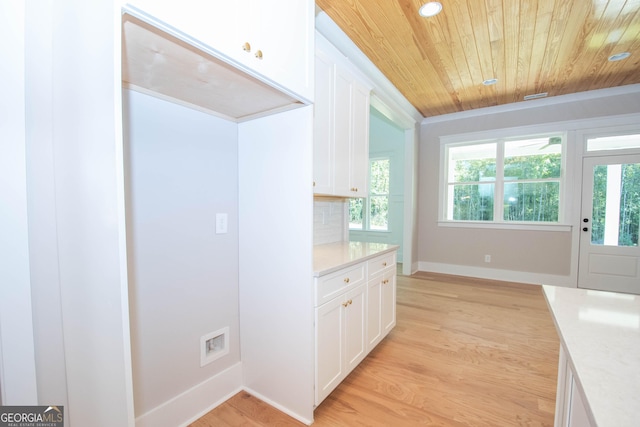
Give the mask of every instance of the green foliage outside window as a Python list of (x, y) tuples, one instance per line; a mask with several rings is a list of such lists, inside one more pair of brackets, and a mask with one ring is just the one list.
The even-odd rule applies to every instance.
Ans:
[[(620, 211), (618, 237), (618, 246), (637, 246), (639, 241), (640, 223), (640, 164), (623, 164), (621, 170), (621, 181), (622, 185), (620, 197)], [(591, 226), (592, 230), (591, 239), (593, 244), (604, 244), (607, 192), (608, 169), (607, 165), (599, 165), (594, 168), (594, 180), (592, 222)]]
[[(486, 143), (456, 146), (449, 149), (449, 171), (450, 181), (448, 185), (449, 208), (448, 217), (453, 220), (472, 221), (495, 221), (495, 215), (501, 215), (500, 221), (559, 222), (561, 164), (561, 137), (552, 137), (511, 141)], [(496, 185), (500, 185), (503, 197), (501, 201), (495, 199)], [(498, 159), (500, 149), (504, 150), (503, 159)], [(499, 171), (498, 164), (502, 165)]]
[(363, 203), (365, 199), (361, 198), (353, 198), (349, 200), (349, 228), (354, 229), (363, 229)]
[(388, 158), (386, 159), (375, 159), (370, 161), (369, 190), (369, 196), (367, 199), (361, 198), (354, 198), (349, 201), (349, 229), (388, 230), (389, 204), (389, 194), (390, 162)]

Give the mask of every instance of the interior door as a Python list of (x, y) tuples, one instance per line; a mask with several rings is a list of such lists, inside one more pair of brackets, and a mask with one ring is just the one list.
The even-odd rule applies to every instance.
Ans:
[(640, 217), (640, 155), (589, 157), (583, 159), (582, 214), (578, 284), (582, 288), (640, 294), (640, 249), (638, 245)]

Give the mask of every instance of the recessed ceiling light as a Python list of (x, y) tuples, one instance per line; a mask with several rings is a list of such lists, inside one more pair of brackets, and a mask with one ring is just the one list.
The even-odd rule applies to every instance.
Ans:
[(442, 4), (439, 2), (433, 1), (425, 3), (423, 6), (421, 6), (419, 10), (419, 14), (424, 17), (431, 17), (437, 15), (442, 9)]
[(616, 54), (615, 54), (609, 57), (608, 60), (609, 61), (613, 62), (615, 61), (619, 61), (627, 58), (631, 55), (630, 54), (629, 52), (624, 52)]
[(496, 84), (498, 81), (498, 79), (496, 78), (492, 78), (483, 81), (483, 85), (485, 85), (487, 86)]

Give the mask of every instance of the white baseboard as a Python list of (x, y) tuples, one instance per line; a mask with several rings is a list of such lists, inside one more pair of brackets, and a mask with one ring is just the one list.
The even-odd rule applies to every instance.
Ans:
[(291, 411), (287, 408), (275, 402), (261, 394), (252, 389), (247, 387), (243, 387), (243, 390), (255, 397), (275, 408), (284, 413), (303, 423), (307, 425), (311, 425), (313, 423), (313, 419), (309, 419), (302, 416)]
[(155, 408), (136, 418), (136, 427), (165, 427), (186, 426), (221, 404), (242, 390), (242, 365), (240, 361), (233, 366), (184, 392)]
[(564, 287), (577, 287), (577, 282), (575, 278), (571, 276), (563, 276), (517, 271), (484, 268), (478, 267), (459, 265), (427, 262), (418, 262), (418, 271), (447, 274), (487, 279), (529, 284), (550, 285)]

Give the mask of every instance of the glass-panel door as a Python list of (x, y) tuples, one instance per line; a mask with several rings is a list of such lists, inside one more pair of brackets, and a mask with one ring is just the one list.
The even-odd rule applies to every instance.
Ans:
[(640, 250), (639, 246), (640, 222), (640, 155), (589, 157), (584, 159), (583, 172), (583, 193), (581, 235), (579, 269), (579, 287), (640, 294)]

